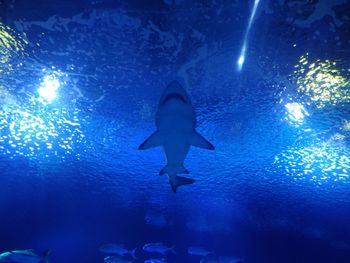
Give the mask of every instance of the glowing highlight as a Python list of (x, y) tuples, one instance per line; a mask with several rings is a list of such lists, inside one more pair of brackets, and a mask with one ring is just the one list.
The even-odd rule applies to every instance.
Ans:
[(299, 103), (294, 102), (292, 103), (287, 103), (285, 106), (287, 110), (287, 119), (290, 123), (296, 125), (294, 126), (298, 126), (302, 124), (305, 117), (305, 116), (309, 116), (308, 112), (305, 109), (303, 105)]
[(75, 149), (86, 143), (84, 133), (81, 124), (84, 119), (80, 113), (80, 110), (73, 104), (67, 104), (67, 101), (60, 101), (60, 103), (54, 104), (47, 107), (48, 103), (52, 102), (57, 96), (57, 91), (65, 88), (68, 76), (59, 71), (49, 72), (43, 69), (44, 75), (42, 81), (39, 85), (39, 89), (33, 94), (31, 90), (23, 88), (20, 95), (11, 91), (10, 88), (0, 85), (0, 156), (7, 156), (11, 158), (22, 156), (38, 160), (53, 160), (53, 158), (58, 158), (63, 160), (69, 155), (75, 154), (78, 159), (81, 153), (75, 152)]
[(12, 58), (19, 55), (24, 55), (25, 46), (29, 43), (22, 37), (9, 27), (0, 22), (0, 73), (10, 72), (13, 70), (14, 66), (11, 62), (10, 64)]
[(337, 62), (328, 60), (321, 61), (319, 59), (312, 63), (308, 62), (308, 55), (301, 57), (298, 64), (295, 67), (294, 76), (298, 92), (309, 97), (318, 108), (322, 108), (328, 105), (335, 105), (343, 103), (350, 103), (350, 80), (349, 71), (345, 70), (337, 69)]
[(40, 86), (38, 90), (38, 92), (41, 98), (44, 99), (45, 102), (50, 103), (55, 99), (57, 95), (57, 91), (60, 87), (60, 83), (56, 76), (54, 75), (48, 75), (46, 76), (45, 76), (43, 81)]
[(244, 62), (245, 62), (247, 46), (248, 41), (248, 37), (251, 27), (253, 23), (256, 12), (259, 4), (260, 0), (255, 0), (254, 3), (254, 5), (251, 13), (246, 31), (244, 37), (243, 45), (242, 46), (239, 57), (237, 61), (237, 67), (238, 71), (241, 71), (243, 67)]

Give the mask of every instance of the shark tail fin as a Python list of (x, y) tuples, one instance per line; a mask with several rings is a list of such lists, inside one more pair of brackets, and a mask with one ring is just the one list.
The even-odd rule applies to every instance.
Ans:
[(49, 255), (54, 251), (50, 249), (46, 249), (43, 253), (43, 259), (45, 263), (50, 263), (48, 258), (49, 256)]
[(157, 131), (156, 131), (146, 139), (143, 143), (139, 145), (138, 149), (141, 150), (145, 150), (151, 148), (160, 146), (162, 143), (162, 139), (159, 132)]
[(159, 175), (170, 174), (189, 174), (189, 171), (182, 165), (172, 166), (166, 165), (159, 173)]
[(138, 258), (136, 257), (136, 253), (137, 247), (133, 249), (130, 254), (131, 254), (132, 258), (134, 259)]
[(169, 176), (169, 182), (174, 193), (176, 193), (177, 188), (180, 186), (185, 185), (192, 184), (196, 181), (195, 180), (190, 178), (178, 176)]
[(215, 148), (212, 144), (201, 135), (197, 132), (195, 131), (191, 139), (191, 140), (190, 144), (196, 147), (202, 148), (210, 150), (214, 150)]

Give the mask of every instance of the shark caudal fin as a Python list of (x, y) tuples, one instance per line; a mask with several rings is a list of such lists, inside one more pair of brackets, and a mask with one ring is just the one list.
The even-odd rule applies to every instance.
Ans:
[(189, 171), (182, 165), (178, 165), (174, 166), (170, 165), (166, 165), (159, 173), (159, 175), (170, 174), (189, 174)]
[(158, 131), (156, 131), (146, 139), (138, 148), (140, 150), (145, 150), (150, 148), (157, 147), (161, 145), (163, 140)]
[(192, 184), (196, 181), (195, 180), (190, 178), (178, 176), (169, 176), (169, 182), (174, 193), (176, 193), (177, 188), (180, 186), (185, 185)]
[(197, 132), (195, 131), (192, 137), (190, 142), (193, 146), (210, 150), (214, 150), (215, 148), (212, 144), (201, 135)]

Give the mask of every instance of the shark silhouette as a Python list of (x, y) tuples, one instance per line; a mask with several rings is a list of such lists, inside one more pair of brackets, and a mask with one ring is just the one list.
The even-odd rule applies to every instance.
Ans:
[(183, 163), (187, 155), (191, 145), (197, 147), (211, 150), (215, 150), (212, 144), (196, 131), (196, 118), (194, 110), (188, 95), (184, 89), (178, 81), (172, 81), (166, 88), (160, 98), (156, 115), (156, 124), (157, 130), (144, 141), (139, 147), (140, 150), (150, 149), (149, 148), (162, 146), (166, 157), (167, 163), (165, 167), (158, 173), (161, 175), (167, 174), (169, 178), (169, 182), (174, 194), (179, 186), (195, 183), (194, 180), (190, 178), (179, 176), (176, 174), (189, 174), (189, 171), (185, 168)]

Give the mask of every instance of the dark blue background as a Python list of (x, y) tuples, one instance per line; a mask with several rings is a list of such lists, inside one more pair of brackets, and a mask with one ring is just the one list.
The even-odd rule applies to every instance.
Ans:
[[(200, 258), (187, 255), (188, 246), (202, 246), (218, 254), (244, 258), (244, 262), (271, 263), (350, 262), (350, 178), (338, 179), (339, 169), (350, 169), (349, 161), (340, 162), (341, 155), (349, 159), (349, 131), (343, 127), (350, 120), (349, 97), (343, 96), (336, 102), (321, 106), (297, 89), (295, 68), (301, 56), (308, 56), (309, 63), (328, 60), (337, 62), (335, 68), (349, 81), (350, 22), (345, 11), (350, 9), (350, 1), (324, 1), (305, 3), (294, 1), (261, 1), (249, 35), (246, 61), (241, 72), (237, 71), (236, 64), (252, 7), (253, 1), (48, 1), (2, 0), (0, 7), (1, 21), (18, 41), (27, 41), (24, 50), (0, 53), (11, 58), (0, 63), (1, 126), (0, 160), (0, 251), (31, 248), (39, 252), (47, 248), (55, 249), (51, 262), (103, 262), (103, 256), (98, 250), (99, 245), (111, 242), (125, 245), (129, 248), (139, 247), (137, 263), (151, 256), (140, 250), (144, 243), (162, 242), (175, 247), (177, 255), (169, 255), (169, 262), (199, 262)], [(138, 152), (137, 147), (154, 129), (154, 116), (158, 99), (166, 84), (176, 78), (183, 83), (191, 98), (197, 114), (198, 130), (216, 146), (215, 152), (192, 148), (185, 163), (196, 183), (173, 194), (166, 178), (157, 176), (165, 162), (160, 149)], [(21, 134), (16, 147), (11, 146), (11, 123), (21, 126), (14, 116), (16, 110), (30, 113), (54, 125), (58, 136), (49, 136), (47, 140), (37, 139), (33, 132), (26, 130)], [(43, 105), (37, 99), (37, 89), (45, 75), (58, 73), (63, 84), (53, 104)], [(310, 114), (300, 126), (288, 120), (285, 105), (288, 101), (302, 103)], [(300, 160), (309, 160), (299, 150), (318, 146), (326, 154), (310, 164), (313, 171), (309, 175)], [(32, 141), (23, 145), (26, 132), (31, 134)], [(329, 166), (334, 160), (341, 168)], [(157, 222), (158, 217), (165, 219), (165, 224)], [(65, 140), (71, 149), (62, 148)], [(53, 149), (47, 147), (47, 142), (53, 143)], [(342, 89), (349, 90), (348, 82)], [(71, 125), (66, 120), (80, 124)]]

